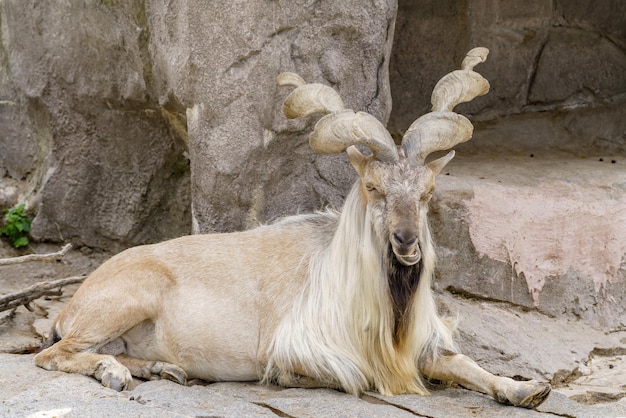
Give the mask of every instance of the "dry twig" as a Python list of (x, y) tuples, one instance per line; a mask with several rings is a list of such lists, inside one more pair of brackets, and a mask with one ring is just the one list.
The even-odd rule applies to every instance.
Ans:
[(42, 254), (31, 254), (23, 256), (17, 257), (0, 259), (0, 266), (36, 261), (57, 261), (61, 259), (71, 248), (72, 244), (68, 243), (59, 251), (54, 253)]
[[(18, 307), (24, 305), (27, 309), (32, 310), (28, 303), (43, 296), (60, 295), (62, 286), (83, 282), (87, 276), (76, 276), (73, 277), (47, 282), (38, 283), (17, 292), (11, 293), (0, 297), (0, 312)], [(0, 266), (10, 265), (36, 261), (59, 261), (73, 246), (68, 243), (59, 252), (44, 254), (30, 254), (25, 256), (0, 259)]]
[(26, 288), (17, 292), (11, 293), (0, 297), (0, 312), (18, 307), (23, 304), (27, 309), (31, 310), (28, 304), (32, 301), (44, 296), (59, 295), (63, 286), (72, 284), (79, 283), (85, 280), (87, 276), (76, 276), (48, 282), (41, 282)]

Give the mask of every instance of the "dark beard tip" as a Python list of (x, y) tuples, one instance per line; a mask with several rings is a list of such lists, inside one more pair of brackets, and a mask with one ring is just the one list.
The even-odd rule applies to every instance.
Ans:
[(387, 267), (388, 283), (393, 310), (394, 320), (394, 342), (398, 342), (407, 329), (406, 323), (411, 307), (413, 299), (418, 287), (419, 283), (422, 265), (422, 260), (412, 266), (405, 266), (398, 261), (390, 245), (387, 257)]

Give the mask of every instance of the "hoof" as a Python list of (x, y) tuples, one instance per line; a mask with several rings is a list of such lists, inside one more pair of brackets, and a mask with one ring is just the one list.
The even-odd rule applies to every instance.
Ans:
[(153, 380), (166, 379), (180, 384), (185, 386), (187, 382), (187, 375), (185, 371), (180, 367), (174, 364), (163, 362), (157, 361), (152, 364), (149, 371), (151, 375), (149, 379)]
[(98, 366), (93, 376), (100, 381), (103, 386), (119, 391), (126, 390), (132, 381), (132, 377), (130, 371), (124, 366), (115, 361), (109, 362), (101, 362)]
[(163, 363), (163, 366), (159, 374), (161, 378), (173, 381), (182, 385), (186, 385), (187, 379), (187, 374), (183, 369), (176, 365), (167, 363)]
[(526, 382), (520, 382), (520, 386), (508, 393), (497, 392), (495, 398), (500, 403), (531, 409), (535, 408), (545, 401), (551, 391), (551, 386), (548, 384), (541, 384), (535, 381), (530, 381)]
[(527, 408), (532, 409), (536, 408), (538, 406), (546, 400), (551, 391), (551, 385), (547, 384), (543, 385), (540, 385), (540, 389), (535, 393), (529, 396), (523, 400), (518, 406)]

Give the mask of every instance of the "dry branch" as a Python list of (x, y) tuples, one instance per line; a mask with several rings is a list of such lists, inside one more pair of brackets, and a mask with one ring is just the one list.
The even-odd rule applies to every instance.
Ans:
[(85, 280), (87, 276), (75, 276), (48, 282), (41, 282), (19, 291), (2, 296), (0, 296), (0, 312), (18, 307), (24, 305), (28, 308), (28, 304), (32, 301), (44, 296), (55, 295), (59, 295), (62, 287), (71, 284), (79, 283)]
[(57, 261), (61, 259), (71, 248), (72, 244), (68, 243), (59, 251), (54, 253), (42, 254), (31, 254), (23, 256), (17, 257), (0, 259), (0, 266), (23, 263), (27, 262), (40, 261)]

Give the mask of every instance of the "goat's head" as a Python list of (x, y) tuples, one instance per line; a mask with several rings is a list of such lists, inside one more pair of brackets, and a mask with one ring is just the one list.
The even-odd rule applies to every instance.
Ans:
[[(378, 120), (369, 114), (345, 109), (343, 102), (335, 90), (325, 85), (314, 83), (308, 84), (296, 74), (284, 73), (278, 76), (278, 84), (296, 87), (285, 101), (283, 108), (285, 115), (290, 118), (301, 117), (316, 113), (326, 114), (316, 125), (310, 137), (310, 146), (318, 153), (339, 153), (345, 150), (360, 179), (360, 188), (374, 222), (373, 226), (380, 238), (388, 240), (398, 261), (410, 267), (421, 260), (420, 242), (422, 226), (426, 219), (427, 206), (433, 194), (435, 177), (454, 156), (454, 150), (442, 157), (426, 163), (427, 156), (436, 151), (447, 150), (472, 138), (473, 127), (468, 119), (451, 111), (456, 105), (487, 93), (490, 85), (481, 75), (473, 71), (473, 67), (486, 59), (488, 52), (487, 48), (476, 48), (469, 51), (462, 64), (462, 69), (447, 74), (435, 86), (431, 99), (432, 111), (416, 120), (406, 132), (399, 147), (394, 142), (390, 134)], [(370, 148), (371, 154), (362, 153), (358, 146)]]

